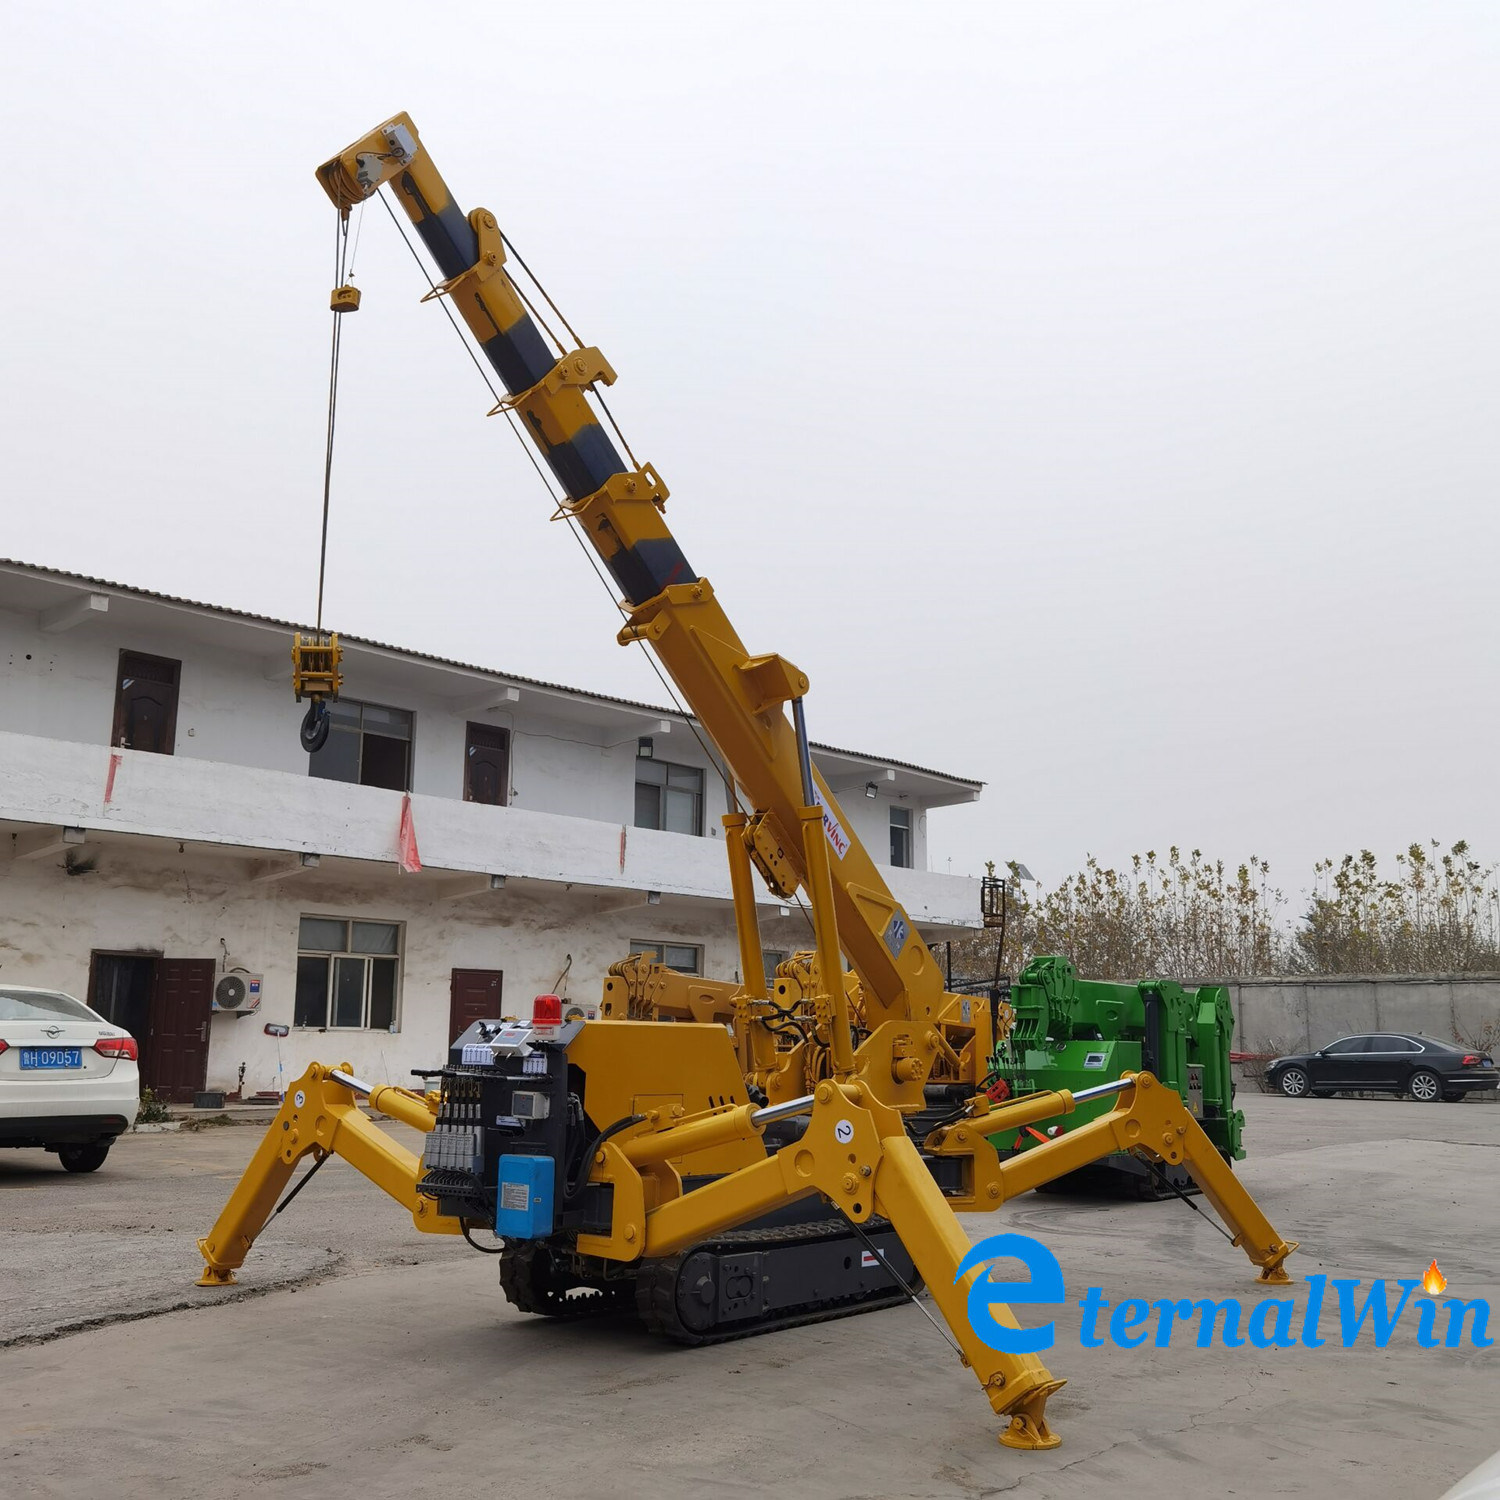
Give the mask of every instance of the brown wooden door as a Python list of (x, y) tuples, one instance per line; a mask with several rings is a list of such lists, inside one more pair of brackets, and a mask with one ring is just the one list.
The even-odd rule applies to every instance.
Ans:
[(501, 1017), (502, 971), (493, 970), (453, 969), (451, 981), (450, 1018), (450, 1044), (477, 1020), (493, 1020)]
[(505, 728), (469, 722), (466, 727), (465, 771), (464, 800), (494, 805), (505, 805), (508, 801), (508, 772), (509, 732)]
[(172, 1102), (188, 1102), (205, 1086), (212, 997), (217, 966), (213, 959), (164, 959), (157, 960), (155, 984), (150, 1006), (148, 1032), (142, 1043), (141, 1062), (142, 1082), (163, 1099)]
[(126, 651), (120, 651), (112, 745), (171, 755), (174, 751), (180, 669), (179, 661)]

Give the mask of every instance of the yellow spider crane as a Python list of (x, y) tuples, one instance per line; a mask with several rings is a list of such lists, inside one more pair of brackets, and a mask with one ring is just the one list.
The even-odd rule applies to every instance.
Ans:
[[(1266, 1281), (1281, 1281), (1294, 1244), (1279, 1237), (1176, 1094), (1143, 1072), (1086, 1091), (1030, 1096), (998, 1107), (980, 1095), (918, 1146), (907, 1131), (935, 1067), (954, 1066), (958, 997), (946, 994), (938, 966), (811, 764), (804, 713), (808, 676), (781, 656), (749, 654), (705, 579), (691, 567), (665, 522), (666, 487), (652, 465), (627, 461), (599, 421), (590, 393), (616, 376), (595, 347), (552, 348), (507, 269), (506, 245), (491, 212), (461, 212), (405, 114), (392, 118), (317, 169), (340, 215), (388, 185), (441, 273), (432, 294), (447, 297), (510, 392), (496, 409), (512, 412), (565, 492), (557, 510), (595, 549), (625, 600), (621, 644), (644, 642), (655, 652), (726, 764), (745, 809), (724, 818), (744, 983), (729, 993), (707, 989), (682, 1001), (692, 1018), (662, 1025), (630, 1018), (623, 996), (641, 977), (623, 975), (620, 1012), (590, 1021), (563, 1019), (555, 996), (538, 997), (531, 1021), (476, 1022), (453, 1046), (437, 1088), (426, 1093), (362, 1084), (346, 1066), (312, 1065), (296, 1083), (214, 1227), (201, 1242), (205, 1286), (230, 1282), (302, 1159), (341, 1155), (409, 1210), (419, 1231), (470, 1235), (477, 1225), (505, 1238), (501, 1283), (517, 1306), (558, 1316), (633, 1302), (648, 1325), (695, 1343), (865, 1310), (922, 1280), (1016, 1448), (1055, 1447), (1044, 1405), (1061, 1384), (1035, 1356), (1000, 1353), (976, 1338), (965, 1312), (976, 1270), (956, 1276), (969, 1244), (954, 1208), (987, 1208), (1117, 1150), (1187, 1168)], [(812, 1019), (824, 1077), (796, 1096), (773, 1030), (777, 1011), (762, 964), (753, 893), (754, 871), (780, 896), (804, 895), (811, 910), (815, 952), (776, 986)], [(1003, 1163), (988, 1139), (1112, 1093), (1116, 1107), (1076, 1130)], [(426, 1133), (421, 1158), (386, 1137), (359, 1108), (359, 1100)], [(993, 1040), (981, 1018), (972, 1041)]]

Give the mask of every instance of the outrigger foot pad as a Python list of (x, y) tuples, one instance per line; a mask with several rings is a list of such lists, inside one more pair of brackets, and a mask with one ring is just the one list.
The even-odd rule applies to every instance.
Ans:
[(1299, 1248), (1299, 1242), (1291, 1241), (1284, 1244), (1272, 1258), (1262, 1265), (1257, 1280), (1265, 1284), (1287, 1284), (1292, 1280), (1284, 1268), (1284, 1261)]
[(999, 1437), (999, 1442), (1004, 1446), (1024, 1450), (1049, 1450), (1059, 1447), (1061, 1438), (1050, 1429), (1043, 1416), (1032, 1417), (1029, 1413), (1022, 1411), (1012, 1415), (1010, 1425)]

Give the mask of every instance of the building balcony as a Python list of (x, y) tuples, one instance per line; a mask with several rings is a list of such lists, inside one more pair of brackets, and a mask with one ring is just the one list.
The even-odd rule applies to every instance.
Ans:
[[(12, 859), (54, 857), (84, 844), (109, 847), (144, 839), (173, 841), (193, 850), (243, 857), (248, 881), (294, 877), (303, 868), (347, 862), (390, 870), (396, 866), (401, 793), (187, 756), (167, 756), (12, 733), (0, 733), (0, 822), (10, 825)], [(650, 893), (727, 902), (731, 893), (721, 837), (698, 838), (518, 807), (497, 807), (426, 795), (412, 795), (412, 814), (423, 870), (416, 881), (445, 883), (455, 894), (487, 888), (494, 877), (648, 898)], [(967, 877), (886, 868), (885, 877), (915, 923), (929, 933), (975, 926), (978, 913), (978, 882)]]

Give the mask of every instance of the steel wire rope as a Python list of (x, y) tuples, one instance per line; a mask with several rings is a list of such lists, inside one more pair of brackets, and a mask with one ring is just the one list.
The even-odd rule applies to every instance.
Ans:
[(1178, 1198), (1232, 1244), (1237, 1243), (1236, 1239), (1221, 1225), (1207, 1215), (1167, 1174), (1161, 1165), (1147, 1157), (1137, 1155), (1137, 1159), (1143, 1163), (1162, 1185), (1170, 1189)]
[[(577, 349), (583, 347), (581, 339), (537, 275), (532, 270), (513, 242), (502, 232), (502, 243), (520, 266), (539, 294), (572, 338)], [(633, 466), (640, 467), (627, 439), (601, 391), (596, 388), (590, 391), (604, 413), (610, 426)], [(562, 344), (552, 335), (560, 348)], [(526, 298), (528, 308), (533, 305)]]
[(965, 1365), (969, 1364), (969, 1359), (950, 1331), (938, 1321), (920, 1299), (920, 1294), (899, 1273), (860, 1224), (841, 1211), (841, 1215), (906, 1296), (954, 1351)]
[(560, 354), (567, 354), (568, 350), (543, 317), (519, 281), (510, 277), (510, 283), (532, 318), (542, 329)]
[[(341, 346), (342, 314), (334, 310), (331, 338), (329, 389), (326, 425), (324, 479), (316, 615), (316, 630), (321, 638), (331, 495), (331, 474), (336, 428), (337, 396)], [(342, 213), (336, 216), (334, 287), (344, 286), (348, 238), (348, 219)]]
[(361, 201), (356, 218), (353, 239), (349, 252), (346, 270), (347, 278), (352, 280), (355, 272), (355, 263), (361, 239), (363, 218), (366, 203)]
[[(558, 495), (525, 435), (512, 408), (504, 407), (503, 413), (510, 428), (526, 454), (554, 506), (562, 511), (569, 524), (569, 529), (618, 612), (623, 616), (629, 615), (602, 570), (596, 556), (580, 532), (575, 518), (566, 509), (567, 495)], [(644, 642), (637, 642), (646, 660), (673, 704), (681, 714), (707, 758), (724, 783), (732, 809), (738, 811), (740, 806), (735, 786), (726, 765), (700, 732), (695, 717), (686, 708)], [(504, 395), (495, 385), (445, 298), (436, 297), (449, 322), (497, 405), (504, 401)], [(431, 290), (436, 291), (437, 287), (399, 218), (383, 193), (380, 201)], [(538, 289), (556, 312), (555, 306), (537, 282)], [(517, 259), (524, 268), (526, 264), (517, 253)], [(576, 337), (569, 325), (568, 331)]]
[(502, 230), (501, 235), (502, 243), (514, 258), (573, 339), (576, 347), (582, 347), (582, 341), (558, 306), (508, 236)]

